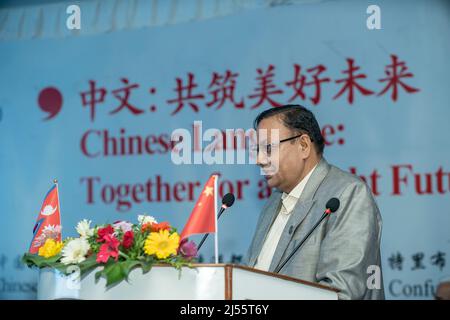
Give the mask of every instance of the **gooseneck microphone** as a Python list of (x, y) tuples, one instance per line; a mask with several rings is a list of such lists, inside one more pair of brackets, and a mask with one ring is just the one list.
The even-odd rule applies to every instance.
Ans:
[[(233, 194), (231, 193), (227, 193), (222, 199), (222, 205), (218, 214), (217, 221), (220, 218), (223, 212), (234, 204), (235, 198)], [(197, 250), (198, 252), (207, 238), (209, 234), (208, 232), (202, 239), (197, 248)]]
[(275, 269), (274, 273), (279, 273), (279, 272), (294, 255), (308, 238), (312, 233), (325, 218), (332, 213), (338, 210), (340, 203), (339, 199), (335, 198), (331, 198), (326, 204), (326, 209), (321, 217), (312, 228), (308, 233), (283, 262)]

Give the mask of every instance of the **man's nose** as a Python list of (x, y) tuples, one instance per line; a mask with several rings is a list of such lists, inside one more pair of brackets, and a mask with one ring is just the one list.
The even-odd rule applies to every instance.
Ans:
[(256, 164), (261, 167), (264, 167), (269, 165), (269, 160), (267, 155), (260, 151), (257, 155), (257, 160)]

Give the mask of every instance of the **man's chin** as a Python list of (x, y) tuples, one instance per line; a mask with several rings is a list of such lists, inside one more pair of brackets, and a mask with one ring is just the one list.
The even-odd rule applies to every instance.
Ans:
[(265, 176), (267, 183), (269, 187), (273, 188), (277, 187), (278, 184), (277, 181), (276, 177), (272, 176)]

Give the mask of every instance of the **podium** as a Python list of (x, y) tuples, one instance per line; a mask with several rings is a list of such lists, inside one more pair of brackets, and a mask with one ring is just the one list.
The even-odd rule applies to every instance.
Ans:
[(193, 268), (183, 267), (180, 271), (170, 266), (156, 265), (146, 275), (139, 267), (130, 272), (128, 280), (106, 288), (106, 280), (102, 278), (96, 283), (95, 278), (96, 269), (83, 276), (81, 280), (73, 281), (74, 276), (66, 276), (54, 269), (45, 268), (40, 270), (38, 285), (38, 300), (67, 299), (102, 300), (240, 300), (248, 299), (263, 300), (337, 300), (337, 290), (326, 286), (301, 280), (286, 276), (262, 271), (243, 266), (230, 264), (194, 264)]

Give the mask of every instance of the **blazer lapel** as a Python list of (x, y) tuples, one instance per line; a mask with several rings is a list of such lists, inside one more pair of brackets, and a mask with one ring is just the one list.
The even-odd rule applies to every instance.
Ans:
[[(329, 171), (329, 166), (325, 159), (322, 157), (308, 181), (284, 229), (274, 254), (269, 271), (273, 272), (280, 263), (282, 258), (292, 239), (297, 229), (306, 217), (316, 201), (313, 199), (316, 191)], [(309, 230), (304, 230), (302, 231), (306, 232)]]
[(269, 267), (269, 272), (273, 272), (273, 271), (278, 265), (291, 240), (292, 236), (294, 235), (295, 231), (305, 218), (314, 203), (314, 200), (309, 200), (302, 203), (297, 203), (292, 214), (287, 223), (285, 227), (281, 236), (273, 257), (270, 268)]
[(256, 263), (257, 258), (261, 250), (265, 239), (267, 234), (277, 215), (280, 209), (281, 203), (281, 192), (274, 190), (274, 193), (270, 201), (267, 206), (263, 209), (261, 222), (255, 235), (253, 246), (249, 260), (249, 266), (253, 267)]

